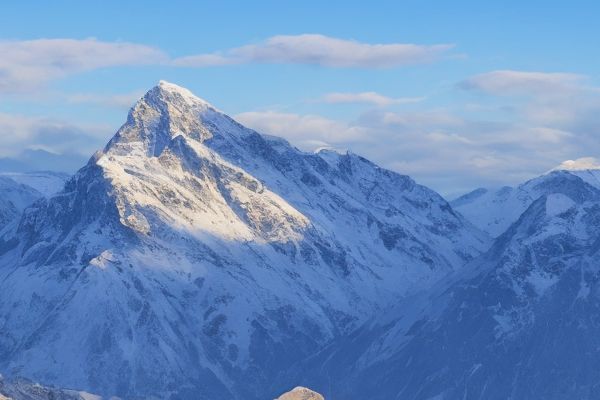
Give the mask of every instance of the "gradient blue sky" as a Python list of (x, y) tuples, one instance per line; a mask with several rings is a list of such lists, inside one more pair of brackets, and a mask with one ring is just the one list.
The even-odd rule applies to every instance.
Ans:
[[(454, 194), (479, 186), (509, 185), (543, 172), (566, 159), (598, 155), (600, 148), (597, 132), (600, 127), (600, 55), (599, 3), (591, 1), (372, 1), (368, 2), (348, 1), (161, 1), (97, 2), (65, 1), (41, 2), (25, 1), (3, 3), (0, 21), (0, 157), (16, 157), (26, 149), (44, 149), (58, 153), (87, 155), (103, 145), (125, 119), (128, 106), (161, 78), (186, 87), (245, 124), (260, 131), (280, 135), (306, 151), (325, 146), (354, 151), (445, 193)], [(401, 46), (378, 48), (376, 44), (414, 44), (410, 51)]]

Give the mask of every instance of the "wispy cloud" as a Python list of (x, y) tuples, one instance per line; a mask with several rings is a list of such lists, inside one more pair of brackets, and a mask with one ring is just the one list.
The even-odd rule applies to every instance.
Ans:
[(320, 147), (347, 148), (362, 154), (386, 167), (415, 177), (421, 182), (448, 193), (458, 193), (478, 186), (497, 185), (518, 182), (543, 172), (572, 155), (596, 151), (600, 153), (600, 145), (578, 140), (582, 136), (572, 131), (550, 126), (538, 125), (535, 121), (519, 120), (502, 122), (481, 120), (476, 116), (465, 116), (447, 109), (436, 109), (398, 112), (375, 109), (364, 113), (352, 122), (331, 119), (316, 115), (304, 115), (271, 111), (243, 113), (236, 116), (239, 121), (259, 131), (284, 137), (303, 150), (314, 150)]
[(146, 45), (124, 42), (105, 42), (94, 39), (77, 40), (73, 39), (40, 39), (23, 41), (0, 41), (0, 92), (19, 92), (36, 89), (51, 80), (65, 77), (70, 74), (78, 73), (106, 67), (155, 64), (168, 62), (168, 57), (163, 51)]
[(101, 68), (137, 65), (158, 65), (174, 67), (201, 67), (234, 64), (257, 63), (278, 63), (307, 64), (336, 67), (383, 68), (436, 61), (454, 46), (446, 44), (436, 45), (424, 45), (393, 43), (389, 44), (371, 44), (335, 38), (317, 34), (303, 34), (292, 36), (274, 36), (261, 43), (247, 45), (214, 53), (187, 56), (173, 59), (163, 50), (142, 44), (126, 42), (106, 42), (91, 38), (82, 40), (70, 39), (0, 40), (0, 93), (18, 93), (36, 90), (50, 81), (71, 75)]
[(128, 109), (138, 100), (143, 96), (145, 92), (141, 90), (137, 90), (128, 93), (116, 94), (79, 93), (65, 95), (65, 98), (68, 103), (77, 104), (90, 104), (108, 107), (120, 108), (121, 109), (125, 108)]
[[(458, 85), (469, 90), (475, 90), (488, 95), (494, 101), (513, 101), (509, 96), (519, 95), (522, 100), (509, 106), (514, 122), (529, 129), (529, 133), (534, 132), (537, 138), (546, 141), (552, 141), (557, 144), (566, 142), (581, 149), (593, 149), (600, 154), (595, 137), (600, 128), (600, 89), (589, 84), (587, 76), (573, 73), (554, 73), (523, 71), (493, 71), (471, 77)], [(581, 151), (575, 154), (581, 155)]]
[(387, 106), (397, 104), (402, 104), (417, 103), (423, 101), (425, 97), (408, 97), (396, 98), (385, 96), (375, 92), (348, 93), (338, 92), (336, 93), (329, 93), (323, 96), (320, 100), (326, 103), (332, 104), (345, 103), (361, 103), (372, 104), (378, 106)]
[(485, 93), (497, 95), (544, 95), (560, 93), (567, 91), (578, 90), (585, 79), (585, 76), (569, 73), (550, 73), (507, 70), (498, 70), (477, 75), (462, 81), (459, 85), (462, 89), (480, 91)]
[(90, 155), (104, 144), (109, 137), (112, 127), (107, 125), (77, 124), (50, 118), (38, 117), (0, 113), (0, 157), (12, 156), (20, 153), (25, 149), (42, 149), (55, 153), (73, 152), (78, 151), (85, 155)]
[(284, 35), (274, 36), (261, 43), (248, 45), (214, 53), (188, 56), (175, 59), (173, 63), (179, 66), (198, 67), (233, 64), (256, 63), (280, 63), (317, 65), (333, 67), (383, 68), (431, 62), (438, 59), (454, 46), (449, 44), (423, 45), (397, 43), (385, 44), (372, 44), (336, 38), (318, 34), (303, 34), (301, 35)]
[(304, 150), (310, 151), (316, 148), (337, 143), (343, 143), (347, 144), (364, 140), (366, 133), (361, 127), (315, 115), (303, 115), (292, 113), (286, 113), (274, 111), (255, 111), (237, 114), (235, 118), (240, 122), (260, 132), (280, 136), (289, 140), (295, 145)]

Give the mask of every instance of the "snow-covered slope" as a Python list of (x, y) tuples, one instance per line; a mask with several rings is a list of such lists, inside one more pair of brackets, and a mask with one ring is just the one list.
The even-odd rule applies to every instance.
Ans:
[(488, 189), (480, 188), (462, 196), (451, 202), (452, 207), (463, 215), (475, 225), (492, 236), (497, 237), (503, 233), (535, 200), (542, 196), (557, 192), (569, 195), (573, 187), (569, 182), (570, 177), (577, 177), (595, 187), (600, 188), (600, 169), (578, 169), (578, 166), (588, 167), (592, 164), (572, 161), (563, 163), (548, 173), (530, 180), (516, 187), (505, 186), (499, 189)]
[(310, 154), (300, 152), (281, 139), (261, 135), (242, 126), (184, 89), (162, 81), (132, 108), (127, 121), (107, 146), (66, 183), (64, 190), (26, 210), (18, 225), (0, 239), (0, 371), (66, 387), (75, 387), (104, 395), (139, 396), (150, 394), (195, 399), (245, 399), (274, 398), (279, 388), (264, 393), (280, 370), (318, 350), (324, 343), (349, 331), (393, 301), (435, 283), (486, 249), (488, 238), (459, 215), (439, 195), (406, 177), (383, 169), (356, 155), (325, 152)]
[(378, 317), (358, 330), (336, 342), (299, 369), (312, 375), (299, 377), (299, 383), (309, 385), (327, 395), (333, 393), (335, 398), (383, 400), (393, 398), (414, 399), (595, 399), (599, 396), (600, 332), (600, 190), (571, 175), (563, 175), (563, 184), (554, 191), (535, 200), (511, 227), (497, 239), (490, 250), (450, 279), (421, 294), (399, 303), (396, 308)]

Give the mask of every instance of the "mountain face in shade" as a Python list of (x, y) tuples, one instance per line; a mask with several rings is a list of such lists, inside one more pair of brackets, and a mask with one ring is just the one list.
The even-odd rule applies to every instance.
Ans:
[(600, 190), (574, 175), (552, 174), (537, 181), (555, 187), (532, 202), (515, 223), (496, 239), (490, 250), (450, 278), (432, 288), (399, 303), (383, 315), (377, 316), (357, 330), (332, 344), (297, 368), (296, 380), (326, 394), (334, 393), (337, 398), (382, 400), (391, 398), (420, 399), (596, 399), (600, 394), (600, 357), (599, 349), (600, 311)]
[(134, 398), (151, 395), (176, 399), (269, 399), (296, 383), (276, 381), (281, 371), (321, 349), (327, 343), (350, 332), (391, 303), (433, 285), (479, 255), (488, 245), (488, 237), (460, 216), (439, 195), (406, 177), (383, 169), (356, 155), (330, 152), (302, 153), (281, 139), (262, 135), (246, 128), (184, 89), (162, 81), (137, 103), (114, 138), (55, 195), (26, 208), (18, 223), (0, 237), (0, 371), (63, 387), (74, 387), (101, 395)]

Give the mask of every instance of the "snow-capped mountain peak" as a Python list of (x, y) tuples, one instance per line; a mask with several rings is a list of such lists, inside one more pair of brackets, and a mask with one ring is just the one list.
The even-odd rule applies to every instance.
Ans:
[(177, 136), (182, 136), (201, 142), (212, 136), (207, 124), (211, 124), (213, 119), (224, 116), (207, 102), (192, 94), (189, 90), (165, 81), (160, 81), (158, 85), (147, 92), (130, 110), (127, 122), (120, 129), (106, 147), (104, 152), (121, 154), (128, 153), (140, 153), (152, 156), (159, 156), (165, 147)]
[(163, 398), (262, 399), (260, 390), (285, 368), (362, 322), (393, 301), (433, 284), (486, 250), (489, 238), (457, 214), (440, 195), (406, 177), (382, 168), (355, 154), (317, 154), (301, 152), (284, 140), (262, 135), (245, 127), (182, 88), (162, 82), (135, 104), (126, 121), (106, 147), (66, 183), (64, 190), (26, 210), (17, 227), (0, 238), (0, 294), (11, 301), (1, 301), (0, 372), (16, 372), (44, 382), (128, 398), (160, 393)]
[(155, 88), (150, 91), (157, 89), (161, 91), (173, 94), (177, 94), (184, 98), (187, 102), (194, 103), (200, 102), (209, 105), (206, 101), (200, 98), (194, 94), (188, 89), (173, 83), (163, 80), (159, 80), (158, 84)]

